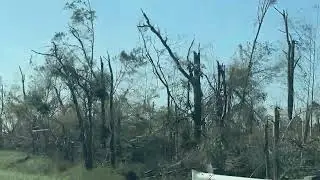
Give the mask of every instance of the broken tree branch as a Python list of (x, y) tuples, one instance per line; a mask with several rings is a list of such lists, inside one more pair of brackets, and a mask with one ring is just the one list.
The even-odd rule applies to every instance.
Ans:
[(160, 33), (160, 31), (155, 29), (155, 27), (153, 25), (152, 26), (148, 17), (144, 12), (145, 11), (141, 10), (143, 15), (145, 19), (147, 24), (146, 25), (138, 26), (138, 28), (144, 27), (148, 27), (158, 38), (161, 42), (168, 52), (171, 58), (173, 59), (179, 70), (187, 79), (191, 79), (190, 78), (189, 74), (185, 71), (181, 65), (179, 58), (176, 56), (174, 54), (172, 50), (167, 43), (167, 38), (164, 39)]

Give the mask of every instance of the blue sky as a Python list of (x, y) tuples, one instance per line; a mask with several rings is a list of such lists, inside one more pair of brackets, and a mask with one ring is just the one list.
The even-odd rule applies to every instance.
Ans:
[[(92, 6), (97, 12), (98, 19), (96, 27), (97, 43), (97, 55), (104, 55), (108, 50), (111, 54), (115, 55), (122, 50), (129, 50), (137, 45), (139, 35), (137, 31), (136, 26), (142, 18), (140, 8), (144, 9), (154, 23), (160, 26), (164, 32), (165, 30), (171, 39), (177, 40), (179, 35), (185, 40), (191, 41), (194, 38), (204, 46), (209, 44), (213, 44), (214, 56), (223, 62), (227, 62), (235, 51), (238, 44), (248, 41), (252, 41), (255, 32), (254, 23), (256, 19), (258, 0), (156, 0), (92, 0)], [(1, 1), (0, 12), (0, 20), (1, 24), (0, 33), (0, 74), (6, 84), (11, 84), (17, 82), (20, 78), (18, 68), (19, 64), (28, 73), (31, 69), (28, 65), (28, 61), (31, 54), (31, 49), (38, 50), (44, 50), (45, 46), (49, 45), (50, 40), (56, 31), (65, 31), (68, 19), (68, 15), (63, 9), (66, 0), (31, 0), (27, 1), (15, 0)], [(280, 9), (287, 9), (291, 18), (299, 17), (300, 19), (304, 17), (309, 21), (315, 20), (315, 11), (311, 8), (314, 4), (319, 3), (318, 0), (279, 0), (276, 6)], [(267, 16), (259, 39), (274, 42), (283, 38), (282, 34), (278, 31), (282, 26), (282, 19), (272, 8)]]

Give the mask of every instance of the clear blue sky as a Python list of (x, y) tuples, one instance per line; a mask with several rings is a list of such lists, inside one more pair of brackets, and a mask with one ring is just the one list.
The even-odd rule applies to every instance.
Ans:
[[(96, 28), (97, 32), (97, 55), (104, 55), (107, 50), (114, 55), (124, 49), (128, 50), (136, 46), (138, 41), (139, 34), (137, 32), (136, 26), (141, 18), (140, 8), (144, 9), (151, 19), (155, 23), (168, 33), (170, 37), (176, 40), (178, 35), (183, 36), (184, 40), (192, 40), (194, 36), (197, 41), (204, 45), (209, 44), (213, 44), (215, 58), (216, 57), (225, 62), (232, 56), (235, 51), (238, 44), (243, 43), (249, 40), (252, 41), (255, 32), (254, 23), (256, 19), (258, 0), (140, 0), (92, 0), (93, 7), (97, 12), (98, 19)], [(28, 61), (31, 54), (31, 49), (42, 50), (48, 45), (55, 32), (64, 31), (68, 20), (68, 15), (63, 9), (66, 0), (31, 0), (27, 1), (21, 0), (7, 0), (1, 2), (0, 11), (0, 19), (1, 23), (0, 34), (0, 76), (2, 76), (6, 84), (11, 84), (20, 79), (19, 75), (18, 66), (21, 65), (25, 71), (29, 72)], [(304, 17), (309, 20), (315, 19), (315, 14), (311, 7), (320, 1), (316, 0), (279, 0), (277, 7), (280, 9), (287, 9), (291, 18), (300, 17)], [(282, 34), (277, 30), (282, 27), (281, 17), (271, 8), (268, 14), (259, 40), (267, 40), (274, 41), (281, 40)]]

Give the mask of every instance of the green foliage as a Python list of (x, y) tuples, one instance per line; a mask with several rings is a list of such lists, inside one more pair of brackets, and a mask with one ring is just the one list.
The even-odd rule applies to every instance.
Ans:
[(57, 42), (61, 41), (65, 38), (66, 34), (63, 32), (59, 32), (55, 33), (55, 34), (52, 40), (55, 42)]
[(78, 0), (73, 0), (73, 1), (66, 3), (65, 9), (73, 11), (72, 12), (72, 14), (71, 19), (73, 24), (79, 24), (84, 23), (89, 20), (90, 21), (94, 21), (95, 17), (96, 19), (95, 12), (95, 11), (91, 9), (90, 5), (88, 2), (90, 1)]
[(139, 67), (145, 66), (147, 64), (147, 60), (143, 57), (143, 52), (142, 48), (135, 48), (130, 52), (128, 53), (124, 51), (121, 51), (119, 61), (123, 64), (125, 68), (127, 73), (130, 74), (136, 73)]
[(34, 107), (36, 110), (42, 114), (47, 114), (50, 110), (51, 108), (49, 104), (45, 102), (45, 98), (43, 93), (44, 89), (37, 88), (39, 89), (32, 90), (28, 95), (26, 100), (29, 105)]

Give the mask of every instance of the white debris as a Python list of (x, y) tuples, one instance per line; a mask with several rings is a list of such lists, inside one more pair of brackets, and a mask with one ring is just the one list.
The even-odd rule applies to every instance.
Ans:
[(208, 173), (201, 172), (194, 170), (192, 170), (192, 180), (260, 180), (262, 179), (252, 178), (239, 177), (233, 176), (217, 175), (218, 174)]

